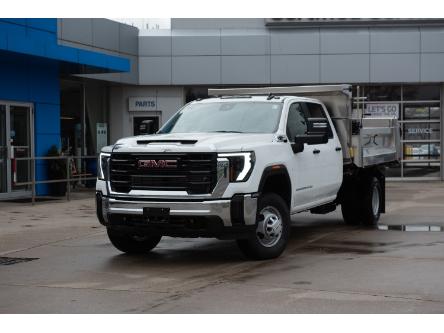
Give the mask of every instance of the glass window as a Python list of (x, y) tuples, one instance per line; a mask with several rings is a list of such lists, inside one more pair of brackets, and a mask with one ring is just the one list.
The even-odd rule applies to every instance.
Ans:
[(424, 101), (429, 100), (440, 100), (440, 86), (436, 85), (403, 85), (403, 101), (411, 101), (420, 100)]
[(308, 110), (308, 117), (315, 118), (326, 118), (326, 116), (323, 109), (321, 105), (316, 103), (306, 103)]
[(404, 140), (440, 140), (440, 123), (404, 123), (403, 128), (403, 136)]
[(440, 143), (404, 143), (404, 160), (440, 160)]
[(406, 103), (404, 106), (404, 120), (415, 119), (421, 120), (436, 119), (440, 119), (440, 115), (441, 111), (438, 103), (434, 103), (426, 104), (417, 105), (419, 104), (413, 104)]
[(293, 142), (295, 137), (298, 135), (302, 135), (306, 133), (307, 129), (307, 125), (302, 106), (300, 103), (293, 103), (290, 107), (287, 122), (287, 129), (286, 127), (287, 136), (290, 142)]
[(366, 97), (368, 101), (401, 101), (401, 86), (395, 85), (397, 86), (391, 85), (382, 85), (380, 86), (366, 86), (364, 92)]
[[(323, 108), (320, 104), (316, 103), (304, 103), (307, 107), (307, 112), (306, 114), (307, 118), (327, 118), (325, 112)], [(333, 138), (333, 134), (330, 126), (328, 122), (327, 121), (328, 127), (328, 138)]]
[(8, 146), (7, 148), (6, 129), (6, 106), (0, 104), (0, 193), (7, 192), (7, 152)]
[(403, 169), (404, 177), (436, 177), (436, 178), (440, 177), (440, 167), (439, 163), (408, 163), (404, 164)]
[(272, 133), (276, 131), (278, 126), (282, 109), (282, 103), (266, 102), (235, 102), (228, 101), (226, 102), (215, 102), (195, 103), (187, 105), (172, 117), (161, 129), (158, 133), (188, 133), (229, 132), (252, 133)]

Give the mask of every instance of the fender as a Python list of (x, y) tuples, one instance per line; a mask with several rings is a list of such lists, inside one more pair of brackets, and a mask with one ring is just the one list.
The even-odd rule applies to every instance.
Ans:
[[(280, 191), (277, 191), (277, 193), (282, 195), (284, 192), (283, 198), (287, 203), (289, 207), (291, 207), (292, 191), (292, 186), (290, 177), (287, 169), (285, 165), (281, 164), (277, 164), (275, 165), (269, 166), (264, 169), (259, 185), (258, 192), (259, 196), (264, 190), (265, 184), (270, 177), (280, 176), (284, 178), (285, 186), (280, 188)], [(288, 188), (285, 187), (288, 186)]]

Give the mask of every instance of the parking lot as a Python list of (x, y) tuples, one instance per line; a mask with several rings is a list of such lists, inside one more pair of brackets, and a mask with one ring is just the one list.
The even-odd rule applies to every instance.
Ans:
[[(444, 188), (441, 182), (406, 183), (394, 182), (387, 185), (388, 197), (387, 214), (383, 215), (380, 222), (384, 226), (397, 226), (398, 230), (381, 230), (343, 225), (339, 211), (326, 215), (297, 214), (293, 218), (292, 237), (287, 249), (279, 259), (268, 261), (246, 261), (233, 241), (221, 241), (210, 239), (184, 239), (164, 238), (153, 252), (143, 256), (129, 256), (120, 253), (109, 244), (104, 228), (96, 221), (93, 194), (86, 198), (69, 201), (41, 202), (32, 207), (29, 203), (0, 203), (0, 256), (7, 265), (0, 265), (0, 313), (263, 313), (444, 313), (444, 233), (437, 231), (399, 231), (404, 230), (438, 230), (444, 226)], [(23, 262), (13, 263), (4, 258), (25, 258)]]

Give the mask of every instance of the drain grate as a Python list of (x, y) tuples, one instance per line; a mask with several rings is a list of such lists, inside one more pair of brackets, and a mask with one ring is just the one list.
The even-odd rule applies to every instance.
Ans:
[(0, 265), (11, 265), (23, 262), (26, 262), (36, 260), (40, 258), (25, 258), (7, 257), (0, 257)]

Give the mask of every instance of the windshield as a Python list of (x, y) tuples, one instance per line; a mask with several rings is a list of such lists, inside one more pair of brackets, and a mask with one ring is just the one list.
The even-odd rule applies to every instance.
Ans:
[(177, 113), (161, 128), (158, 133), (186, 133), (219, 132), (256, 133), (273, 133), (277, 130), (282, 108), (282, 103), (264, 102), (249, 102), (222, 102), (200, 103), (191, 104), (185, 107)]

